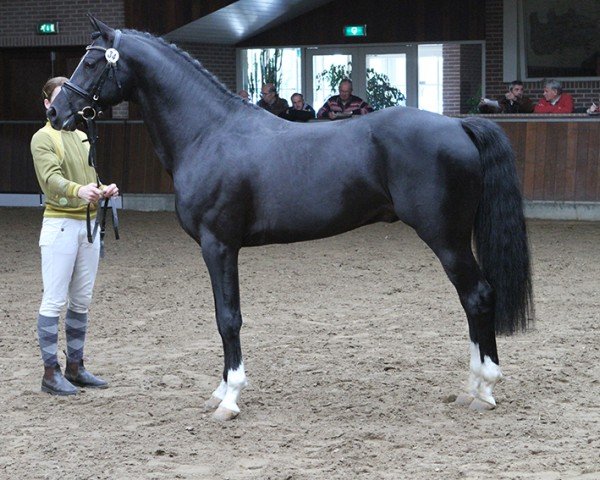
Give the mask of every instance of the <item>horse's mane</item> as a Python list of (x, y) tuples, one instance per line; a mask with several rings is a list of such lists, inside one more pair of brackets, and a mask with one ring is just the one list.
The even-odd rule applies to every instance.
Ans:
[(158, 43), (170, 49), (180, 56), (189, 63), (220, 91), (229, 97), (235, 100), (239, 100), (244, 101), (239, 96), (232, 92), (213, 74), (204, 67), (199, 60), (195, 59), (187, 52), (183, 50), (176, 45), (167, 41), (148, 32), (142, 32), (132, 29), (124, 29), (123, 33), (131, 34), (137, 36), (141, 36)]

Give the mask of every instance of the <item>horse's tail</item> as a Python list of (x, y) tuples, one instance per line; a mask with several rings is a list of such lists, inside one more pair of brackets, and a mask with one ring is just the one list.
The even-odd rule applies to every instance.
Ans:
[(522, 200), (516, 171), (514, 154), (508, 138), (499, 126), (491, 121), (479, 118), (466, 118), (461, 121), (463, 127), (479, 151), (483, 175), (483, 191), (476, 215), (474, 227), (474, 237), (478, 260), (484, 275), (495, 291), (495, 329), (497, 333), (511, 334), (519, 330), (524, 331), (534, 316), (529, 247)]

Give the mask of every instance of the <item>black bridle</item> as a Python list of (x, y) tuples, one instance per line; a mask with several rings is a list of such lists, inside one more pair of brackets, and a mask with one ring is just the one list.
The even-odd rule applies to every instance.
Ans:
[[(76, 113), (86, 122), (89, 147), (88, 164), (96, 170), (96, 182), (99, 189), (101, 184), (96, 168), (96, 144), (98, 139), (97, 132), (96, 119), (102, 111), (99, 101), (100, 95), (107, 79), (114, 79), (118, 88), (122, 93), (122, 86), (117, 75), (117, 63), (120, 57), (118, 50), (122, 34), (120, 30), (115, 30), (115, 35), (112, 47), (108, 48), (92, 45), (87, 45), (86, 50), (99, 50), (105, 53), (106, 64), (90, 91), (84, 89), (68, 80), (63, 85), (67, 100), (72, 112), (76, 112), (71, 101), (71, 94), (75, 94), (90, 103)], [(104, 199), (102, 207), (98, 209), (95, 223), (92, 230), (91, 223), (90, 204), (88, 204), (86, 216), (87, 220), (87, 234), (88, 242), (92, 244), (99, 228), (100, 232), (101, 251), (99, 255), (104, 256), (104, 245), (105, 227), (108, 207), (111, 206), (113, 225), (116, 240), (119, 238), (117, 210), (112, 197)]]
[(89, 91), (73, 83), (69, 80), (65, 82), (63, 86), (66, 90), (65, 92), (69, 105), (74, 112), (75, 110), (71, 102), (70, 94), (74, 93), (90, 103), (77, 112), (86, 121), (95, 119), (101, 111), (101, 107), (99, 103), (100, 94), (107, 79), (114, 79), (119, 90), (122, 91), (122, 86), (117, 75), (117, 63), (120, 56), (118, 50), (122, 34), (120, 30), (115, 30), (115, 36), (113, 42), (113, 46), (108, 48), (92, 45), (86, 46), (86, 51), (95, 50), (103, 51), (105, 54), (106, 63), (104, 68), (98, 78)]

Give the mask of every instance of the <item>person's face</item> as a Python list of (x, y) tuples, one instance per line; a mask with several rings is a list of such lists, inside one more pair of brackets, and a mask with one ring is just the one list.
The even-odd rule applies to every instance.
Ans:
[(46, 109), (48, 109), (60, 91), (61, 90), (61, 86), (59, 86), (55, 88), (52, 93), (50, 99), (44, 99), (44, 105)]
[(550, 88), (546, 86), (543, 91), (543, 95), (546, 100), (550, 102), (551, 101), (555, 99), (558, 95), (558, 94), (557, 90), (553, 89)]
[(350, 96), (352, 93), (352, 88), (350, 84), (346, 82), (340, 84), (339, 89), (339, 94), (340, 98), (344, 101), (348, 100)]
[(273, 102), (275, 96), (275, 92), (270, 92), (268, 87), (264, 87), (262, 88), (261, 89), (261, 97), (265, 102), (269, 103), (269, 104)]
[(523, 96), (524, 90), (524, 86), (520, 85), (514, 85), (511, 90), (512, 93), (515, 97), (520, 98)]
[(302, 97), (298, 95), (299, 96), (295, 96), (292, 98), (292, 102), (293, 108), (297, 110), (301, 110), (303, 106), (303, 99)]

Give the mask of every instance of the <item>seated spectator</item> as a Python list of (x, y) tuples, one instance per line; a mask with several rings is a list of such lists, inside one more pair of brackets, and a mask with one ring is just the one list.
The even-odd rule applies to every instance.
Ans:
[(534, 113), (573, 113), (574, 109), (574, 105), (572, 96), (563, 92), (561, 83), (556, 80), (547, 80), (544, 85), (543, 97), (534, 108)]
[(478, 107), (480, 113), (508, 113), (512, 114), (521, 113), (532, 113), (534, 110), (534, 104), (532, 100), (524, 95), (524, 84), (520, 80), (511, 81), (507, 94), (501, 95), (497, 100), (492, 100), (484, 98), (480, 102)]
[(241, 90), (238, 92), (238, 96), (239, 96), (243, 99), (247, 101), (251, 100), (250, 99), (249, 94), (246, 90)]
[(262, 86), (261, 91), (261, 100), (256, 104), (260, 107), (278, 116), (282, 114), (289, 106), (285, 99), (280, 98), (275, 87), (274, 83), (267, 83)]
[(331, 97), (327, 101), (318, 111), (317, 118), (328, 118), (332, 120), (339, 118), (345, 118), (351, 115), (361, 115), (373, 112), (373, 108), (359, 97), (352, 95), (353, 88), (351, 80), (346, 78), (340, 82), (339, 89), (339, 94)]
[(298, 93), (294, 93), (291, 97), (292, 106), (286, 110), (280, 116), (285, 119), (290, 121), (301, 122), (305, 122), (315, 118), (315, 112), (313, 108), (309, 104), (305, 103), (304, 99), (302, 94)]

